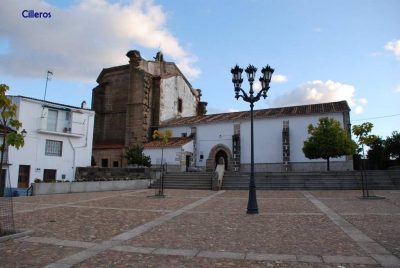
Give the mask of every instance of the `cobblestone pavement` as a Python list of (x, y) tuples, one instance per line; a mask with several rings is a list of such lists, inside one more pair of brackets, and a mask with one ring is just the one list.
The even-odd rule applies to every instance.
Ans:
[(166, 189), (166, 198), (156, 198), (153, 190), (102, 192), (82, 194), (67, 194), (14, 198), (14, 207), (16, 228), (33, 230), (32, 235), (0, 243), (0, 267), (231, 267), (334, 267), (338, 268), (365, 267), (400, 267), (400, 191), (375, 191), (375, 194), (386, 199), (368, 200), (359, 199), (360, 191), (258, 191), (257, 195), (260, 214), (256, 215), (246, 215), (248, 191), (199, 191)]

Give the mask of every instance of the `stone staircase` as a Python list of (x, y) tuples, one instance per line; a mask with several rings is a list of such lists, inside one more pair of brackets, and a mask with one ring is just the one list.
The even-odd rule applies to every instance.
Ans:
[[(305, 172), (269, 173), (255, 173), (256, 188), (262, 190), (352, 190), (361, 189), (360, 171), (346, 171), (338, 172), (332, 171), (330, 172)], [(400, 171), (367, 171), (366, 173), (368, 181), (368, 189), (382, 190), (385, 189), (400, 189)], [(222, 190), (246, 190), (248, 189), (250, 173), (226, 173), (223, 180)]]
[[(164, 176), (164, 189), (186, 189), (207, 190), (211, 190), (212, 184), (211, 178), (212, 176), (212, 172), (167, 172)], [(152, 183), (151, 188), (159, 188), (160, 180), (157, 180)]]

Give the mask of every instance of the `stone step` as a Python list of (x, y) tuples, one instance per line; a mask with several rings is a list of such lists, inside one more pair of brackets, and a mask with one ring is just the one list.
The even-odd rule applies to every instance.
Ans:
[[(255, 180), (257, 189), (312, 189), (361, 189), (361, 177), (360, 172), (349, 171), (347, 172), (314, 172), (316, 173), (304, 172), (276, 173), (255, 173)], [(400, 189), (400, 181), (395, 174), (380, 171), (376, 172), (372, 171), (373, 172), (367, 172), (368, 188), (371, 189)], [(248, 189), (250, 174), (248, 173), (226, 173), (223, 182), (222, 189), (231, 189), (244, 190)]]

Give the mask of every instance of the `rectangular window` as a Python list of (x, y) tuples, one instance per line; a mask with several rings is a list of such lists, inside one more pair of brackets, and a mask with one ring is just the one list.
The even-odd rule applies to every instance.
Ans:
[(182, 113), (183, 107), (183, 102), (181, 98), (178, 98), (178, 112), (181, 113)]
[(46, 182), (55, 182), (56, 180), (56, 176), (57, 170), (53, 169), (44, 169), (43, 177), (43, 181)]
[(46, 142), (45, 155), (50, 156), (62, 156), (62, 141), (48, 140), (46, 140)]
[(113, 167), (118, 167), (119, 166), (119, 162), (117, 161), (113, 161)]
[(108, 159), (101, 159), (101, 167), (108, 167)]
[(57, 129), (57, 123), (58, 111), (56, 110), (48, 110), (47, 125), (47, 130), (52, 131), (56, 131)]

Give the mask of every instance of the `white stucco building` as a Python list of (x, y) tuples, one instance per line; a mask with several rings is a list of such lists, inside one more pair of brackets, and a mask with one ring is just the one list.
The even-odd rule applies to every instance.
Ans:
[(76, 167), (83, 166), (91, 166), (92, 145), (94, 118), (94, 111), (89, 109), (76, 107), (20, 96), (9, 96), (17, 106), (17, 118), (22, 124), (22, 129), (26, 130), (25, 145), (18, 150), (11, 146), (8, 151), (8, 174), (13, 188), (27, 188), (36, 179), (47, 181), (66, 180), (73, 180)]
[[(218, 160), (222, 157), (225, 161), (227, 170), (236, 171), (250, 171), (250, 113), (249, 111), (177, 118), (162, 122), (159, 130), (172, 129), (173, 137), (168, 144), (164, 146), (163, 162), (168, 164), (170, 171), (173, 166), (176, 170), (185, 171), (189, 167), (194, 167), (210, 171), (214, 169)], [(329, 117), (338, 120), (345, 129), (350, 133), (350, 120), (349, 113), (350, 109), (346, 101), (277, 108), (258, 110), (254, 112), (255, 172), (306, 171), (321, 171), (326, 170), (326, 163), (323, 159), (311, 160), (305, 157), (302, 149), (305, 141), (308, 137), (307, 129), (309, 124), (316, 125), (321, 117)], [(144, 145), (144, 153), (151, 157), (153, 166), (159, 164), (161, 159), (161, 144), (155, 140)], [(353, 170), (352, 156), (331, 159), (331, 170)]]

